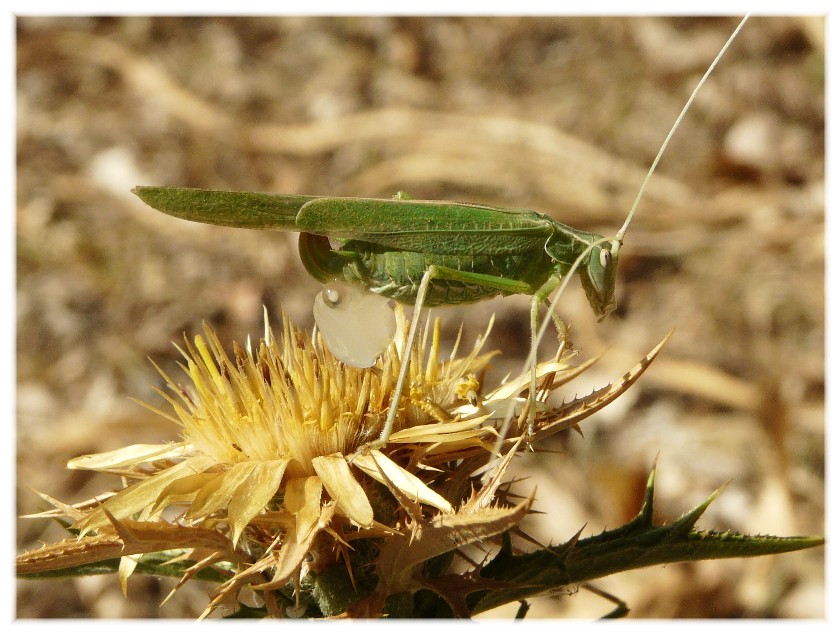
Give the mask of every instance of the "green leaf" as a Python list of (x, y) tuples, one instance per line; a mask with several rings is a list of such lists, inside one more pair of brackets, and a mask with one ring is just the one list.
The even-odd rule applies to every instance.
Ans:
[(642, 508), (634, 519), (622, 527), (583, 539), (577, 534), (564, 544), (516, 556), (509, 548), (503, 548), (492, 561), (481, 569), (481, 577), (509, 583), (509, 588), (473, 593), (469, 602), (471, 613), (476, 614), (501, 605), (572, 586), (620, 572), (655, 565), (709, 559), (740, 558), (783, 553), (820, 546), (826, 541), (821, 537), (785, 537), (746, 535), (735, 532), (700, 531), (694, 528), (695, 523), (721, 490), (715, 491), (699, 505), (670, 524), (659, 526), (652, 524), (655, 468), (649, 478)]

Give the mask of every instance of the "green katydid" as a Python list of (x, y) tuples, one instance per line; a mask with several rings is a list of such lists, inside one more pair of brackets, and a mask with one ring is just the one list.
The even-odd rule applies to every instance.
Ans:
[[(336, 279), (358, 284), (377, 294), (405, 303), (415, 303), (417, 308), (408, 337), (410, 346), (422, 306), (458, 305), (495, 296), (519, 293), (531, 295), (531, 332), (535, 341), (539, 316), (538, 309), (582, 255), (587, 263), (579, 269), (581, 282), (594, 312), (601, 320), (614, 309), (615, 276), (621, 242), (618, 238), (597, 249), (592, 246), (606, 241), (598, 234), (573, 229), (537, 212), (462, 203), (392, 199), (337, 198), (158, 187), (138, 187), (133, 190), (147, 204), (163, 212), (184, 219), (238, 227), (300, 231), (300, 257), (309, 274), (326, 284)], [(401, 389), (406, 364), (402, 365), (396, 389), (398, 395)], [(386, 441), (390, 433), (390, 416), (380, 440)], [(341, 248), (333, 249), (329, 239), (343, 241)]]
[[(300, 232), (299, 250), (303, 264), (312, 276), (325, 283), (341, 279), (402, 303), (416, 304), (406, 349), (412, 344), (422, 306), (461, 305), (498, 295), (530, 294), (531, 350), (527, 364), (531, 369), (531, 417), (535, 399), (535, 350), (547, 326), (548, 318), (539, 329), (539, 307), (560, 286), (548, 313), (553, 316), (555, 303), (573, 273), (577, 272), (592, 309), (599, 321), (614, 309), (616, 274), (622, 242), (645, 188), (666, 147), (698, 91), (746, 21), (745, 17), (705, 73), (665, 140), (620, 231), (612, 238), (572, 228), (536, 211), (463, 203), (413, 200), (398, 196), (393, 199), (347, 198), (207, 190), (169, 187), (137, 187), (132, 191), (151, 207), (182, 219), (227, 226)], [(402, 363), (388, 417), (377, 444), (388, 442), (408, 367), (407, 354)], [(343, 243), (336, 249), (330, 239)], [(533, 417), (527, 430), (532, 433)], [(500, 441), (507, 431), (505, 422)]]

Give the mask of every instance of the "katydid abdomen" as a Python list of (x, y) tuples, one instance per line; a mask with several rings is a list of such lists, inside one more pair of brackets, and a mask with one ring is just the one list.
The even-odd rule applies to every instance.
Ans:
[(368, 242), (353, 240), (338, 249), (332, 249), (327, 238), (302, 232), (300, 239), (301, 259), (311, 276), (325, 283), (337, 279), (359, 284), (373, 292), (405, 304), (415, 303), (420, 282), (425, 272), (435, 266), (441, 273), (441, 277), (435, 276), (430, 281), (424, 304), (428, 306), (457, 305), (474, 302), (500, 295), (522, 293), (533, 295), (559, 267), (543, 249), (518, 254), (484, 255), (456, 255), (396, 250)]

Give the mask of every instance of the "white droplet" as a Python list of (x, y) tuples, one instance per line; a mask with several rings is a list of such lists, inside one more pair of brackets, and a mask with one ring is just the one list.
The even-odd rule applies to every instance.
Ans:
[(341, 281), (335, 280), (326, 285), (316, 296), (313, 308), (314, 317), (322, 338), (330, 352), (337, 358), (348, 365), (361, 368), (371, 367), (375, 363), (376, 359), (389, 345), (396, 331), (396, 321), (388, 299), (365, 290), (362, 286)]
[(332, 308), (337, 308), (342, 301), (343, 297), (340, 282), (334, 281), (324, 286), (322, 290), (321, 295), (326, 305)]

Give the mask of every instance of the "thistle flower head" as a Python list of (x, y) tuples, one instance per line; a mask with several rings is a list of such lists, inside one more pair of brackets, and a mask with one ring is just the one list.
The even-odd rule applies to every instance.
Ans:
[[(137, 561), (131, 554), (168, 551), (199, 562), (183, 577), (226, 561), (229, 578), (207, 609), (208, 613), (247, 584), (268, 594), (289, 584), (298, 589), (302, 579), (342, 562), (351, 581), (375, 571), (376, 587), (365, 610), (378, 613), (386, 597), (416, 587), (416, 567), (459, 546), (481, 542), (512, 528), (528, 513), (530, 498), (513, 507), (497, 494), (512, 455), (523, 446), (514, 438), (503, 441), (503, 457), (493, 454), (502, 412), (528, 388), (527, 377), (514, 378), (480, 398), (478, 379), (495, 353), (481, 353), (485, 333), (465, 356), (458, 356), (458, 343), (448, 359), (439, 360), (439, 322), (424, 330), (410, 350), (405, 348), (407, 320), (398, 311), (398, 335), (373, 368), (351, 368), (333, 358), (316, 335), (308, 336), (283, 317), (279, 337), (266, 322), (265, 334), (258, 344), (234, 345), (230, 356), (209, 326), (182, 349), (185, 386), (158, 368), (169, 389), (161, 392), (172, 412), (145, 405), (180, 426), (182, 441), (163, 445), (137, 445), (70, 461), (69, 467), (121, 474), (128, 486), (104, 498), (71, 506), (54, 502), (92, 548), (78, 555), (81, 561), (93, 561), (118, 538), (123, 559), (119, 572), (124, 586)], [(633, 377), (556, 409), (543, 408), (536, 414), (536, 438), (573, 425), (620, 394), (644, 368)], [(409, 355), (409, 379), (400, 399), (394, 430), (387, 445), (374, 450), (371, 441), (378, 438), (390, 407), (400, 363)], [(567, 364), (570, 354), (538, 367), (537, 375), (544, 395), (581, 371)], [(494, 476), (479, 481), (475, 476), (489, 460), (501, 460)], [(362, 546), (369, 539), (377, 544), (373, 551)]]

